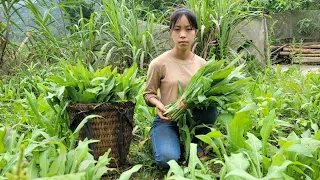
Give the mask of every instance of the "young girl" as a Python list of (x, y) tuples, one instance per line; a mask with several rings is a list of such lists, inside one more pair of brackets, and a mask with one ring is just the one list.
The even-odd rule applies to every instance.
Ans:
[[(184, 8), (177, 8), (171, 16), (169, 25), (171, 38), (174, 43), (174, 48), (164, 53), (151, 61), (148, 71), (146, 86), (144, 93), (144, 97), (145, 101), (149, 106), (156, 107), (157, 115), (154, 121), (150, 132), (152, 141), (152, 145), (155, 159), (158, 164), (163, 167), (168, 168), (167, 162), (171, 160), (178, 160), (180, 157), (179, 133), (177, 123), (166, 117), (162, 114), (166, 111), (165, 106), (178, 98), (178, 81), (183, 91), (196, 71), (206, 64), (206, 61), (192, 52), (191, 49), (198, 31), (197, 20), (196, 15), (191, 10)], [(206, 124), (215, 122), (215, 117), (211, 118), (205, 118), (207, 122), (197, 122)], [(156, 95), (159, 88), (160, 90), (160, 95)]]

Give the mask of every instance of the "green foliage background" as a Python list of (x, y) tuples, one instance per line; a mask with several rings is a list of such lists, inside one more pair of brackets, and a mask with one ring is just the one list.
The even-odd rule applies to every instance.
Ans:
[[(73, 82), (76, 86), (75, 90), (84, 90), (84, 86), (82, 73), (94, 72), (109, 65), (118, 68), (119, 74), (136, 63), (139, 67), (132, 77), (145, 78), (148, 62), (161, 53), (159, 49), (155, 23), (167, 23), (170, 12), (180, 3), (194, 10), (199, 18), (200, 30), (196, 52), (203, 56), (221, 59), (227, 57), (231, 59), (239, 53), (230, 50), (230, 41), (232, 37), (232, 29), (243, 19), (280, 11), (318, 7), (318, 1), (286, 0), (268, 1), (205, 0), (201, 1), (126, 1), (122, 0), (80, 1), (22, 1), (1, 1), (1, 12), (6, 21), (1, 21), (0, 32), (1, 52), (3, 62), (0, 87), (0, 178), (12, 175), (27, 175), (31, 178), (43, 177), (50, 178), (76, 178), (99, 179), (102, 174), (111, 170), (104, 166), (111, 160), (106, 153), (96, 164), (89, 152), (88, 145), (92, 140), (76, 143), (77, 132), (71, 132), (68, 127), (68, 119), (65, 112), (66, 104), (55, 100), (63, 95), (62, 87), (57, 88), (56, 83), (49, 78), (55, 77), (66, 85)], [(122, 176), (123, 179), (129, 179), (133, 172), (140, 171), (132, 177), (140, 180), (155, 178), (162, 179), (214, 179), (218, 177), (222, 179), (276, 179), (293, 178), (318, 180), (320, 165), (320, 113), (319, 74), (313, 73), (304, 74), (297, 65), (284, 72), (279, 67), (263, 66), (256, 61), (243, 58), (240, 63), (245, 63), (247, 76), (252, 76), (254, 81), (239, 97), (238, 101), (219, 108), (220, 115), (216, 124), (210, 127), (211, 133), (197, 137), (202, 140), (209, 159), (200, 161), (196, 154), (196, 146), (191, 144), (188, 164), (171, 162), (169, 171), (164, 172), (156, 166), (152, 155), (151, 142), (149, 133), (156, 109), (148, 107), (142, 98), (143, 83), (141, 89), (134, 89), (136, 96), (129, 95), (136, 100), (134, 136), (129, 157), (134, 164), (141, 164)], [(25, 20), (25, 14), (18, 14), (21, 7), (28, 9), (32, 23), (27, 30), (31, 33), (25, 45), (21, 47), (22, 39), (26, 38), (26, 29), (20, 28), (20, 24), (29, 24)], [(93, 95), (108, 87), (103, 78), (94, 76), (101, 87), (91, 87), (93, 81), (87, 81), (88, 91)], [(118, 98), (124, 97), (129, 85), (142, 82), (125, 78), (118, 88)], [(66, 24), (56, 18), (56, 12), (62, 14), (62, 19)], [(65, 76), (75, 80), (69, 82)], [(143, 24), (136, 19), (147, 21)], [(83, 121), (90, 121), (91, 116)], [(121, 173), (115, 173), (118, 178)], [(63, 31), (58, 30), (63, 26)]]

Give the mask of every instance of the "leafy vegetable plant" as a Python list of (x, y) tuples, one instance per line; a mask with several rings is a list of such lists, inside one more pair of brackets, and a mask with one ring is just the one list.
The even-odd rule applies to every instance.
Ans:
[(137, 75), (138, 69), (136, 64), (133, 64), (129, 69), (125, 69), (122, 74), (117, 74), (117, 68), (112, 69), (112, 66), (106, 66), (105, 68), (94, 71), (92, 68), (86, 69), (82, 63), (78, 62), (77, 66), (73, 66), (70, 64), (63, 68), (63, 75), (55, 75), (48, 78), (48, 80), (50, 83), (50, 88), (43, 86), (41, 87), (48, 93), (48, 97), (53, 99), (52, 103), (56, 103), (58, 104), (62, 102), (79, 103), (96, 103), (117, 102), (136, 101), (136, 97), (143, 83), (142, 78), (138, 78)]

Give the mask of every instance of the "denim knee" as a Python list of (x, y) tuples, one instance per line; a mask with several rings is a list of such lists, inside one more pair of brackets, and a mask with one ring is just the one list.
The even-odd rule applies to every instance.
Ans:
[(163, 121), (157, 116), (154, 121), (150, 132), (152, 142), (152, 146), (155, 160), (159, 166), (163, 167), (164, 168), (169, 168), (168, 161), (173, 160), (177, 161), (180, 157), (180, 148), (178, 131), (178, 127), (176, 123), (174, 122), (169, 122)]
[(180, 154), (173, 152), (166, 151), (161, 153), (160, 152), (157, 156), (156, 154), (155, 160), (158, 164), (159, 165), (164, 168), (169, 168), (169, 166), (167, 162), (171, 160), (175, 160), (177, 163), (180, 157)]

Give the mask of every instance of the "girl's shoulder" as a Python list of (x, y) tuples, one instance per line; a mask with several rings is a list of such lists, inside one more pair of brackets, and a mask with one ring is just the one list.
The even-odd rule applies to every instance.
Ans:
[(201, 66), (205, 65), (207, 61), (201, 57), (197, 55), (195, 55), (195, 58), (198, 63), (202, 65)]
[(169, 51), (165, 52), (155, 58), (150, 62), (149, 66), (155, 67), (159, 67), (166, 63), (167, 62), (169, 57), (168, 52)]

